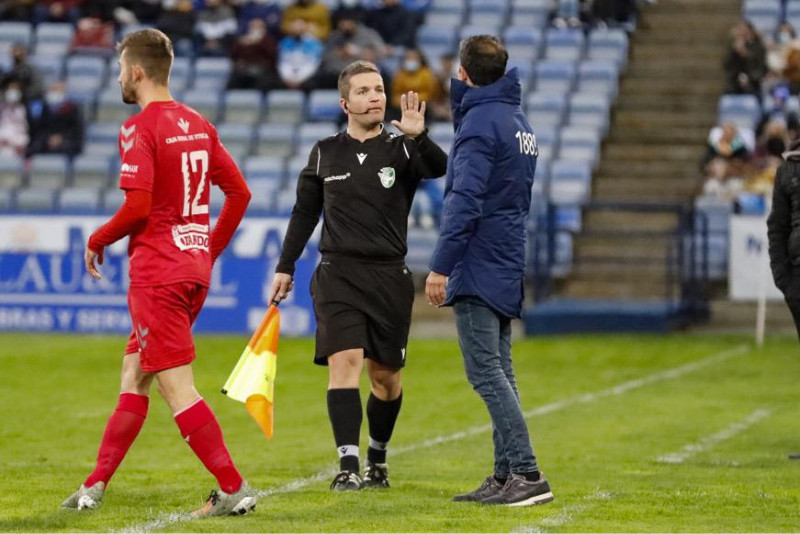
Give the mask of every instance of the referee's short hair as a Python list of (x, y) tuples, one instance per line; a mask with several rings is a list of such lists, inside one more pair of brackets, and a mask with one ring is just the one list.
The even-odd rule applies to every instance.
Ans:
[(459, 55), (460, 63), (474, 85), (479, 86), (490, 85), (498, 80), (505, 74), (508, 58), (507, 50), (496, 37), (489, 35), (476, 35), (464, 39), (460, 45)]
[(359, 74), (373, 72), (380, 75), (380, 70), (374, 63), (362, 60), (358, 60), (350, 64), (341, 71), (338, 80), (338, 88), (341, 98), (348, 99), (350, 88), (350, 80), (352, 76)]
[(166, 34), (156, 29), (149, 28), (128, 34), (116, 46), (117, 51), (120, 55), (127, 50), (127, 59), (129, 64), (137, 64), (141, 66), (145, 73), (153, 82), (163, 85), (168, 85), (169, 76), (174, 56), (172, 42)]

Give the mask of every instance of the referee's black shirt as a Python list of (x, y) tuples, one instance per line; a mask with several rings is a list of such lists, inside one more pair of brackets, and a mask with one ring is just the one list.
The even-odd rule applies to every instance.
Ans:
[(440, 177), (446, 173), (447, 155), (424, 133), (413, 140), (403, 135), (396, 136), (383, 129), (380, 134), (363, 142), (356, 140), (344, 132), (317, 142), (311, 152), (308, 163), (299, 176), (297, 187), (297, 199), (290, 220), (276, 272), (293, 275), (296, 262), (318, 223), (320, 214), (324, 212), (320, 252), (346, 256), (358, 260), (403, 260), (407, 252), (407, 222), (413, 198), (421, 179)]

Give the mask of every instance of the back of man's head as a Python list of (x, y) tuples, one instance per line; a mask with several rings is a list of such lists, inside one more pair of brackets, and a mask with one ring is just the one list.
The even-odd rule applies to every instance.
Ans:
[(155, 83), (167, 86), (174, 55), (172, 43), (167, 35), (157, 29), (145, 29), (128, 34), (117, 46), (117, 50), (120, 55), (125, 54), (128, 65), (136, 64), (141, 66), (147, 77)]
[(460, 63), (475, 86), (483, 86), (492, 84), (501, 78), (505, 73), (508, 57), (506, 49), (498, 39), (489, 35), (477, 35), (467, 38), (461, 42), (459, 54)]

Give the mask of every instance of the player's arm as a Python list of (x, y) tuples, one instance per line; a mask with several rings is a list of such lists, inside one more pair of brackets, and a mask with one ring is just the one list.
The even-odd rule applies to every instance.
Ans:
[(225, 196), (225, 200), (219, 217), (210, 235), (209, 248), (212, 262), (213, 264), (227, 246), (232, 238), (245, 213), (251, 198), (251, 193), (238, 167), (223, 144), (218, 142), (214, 151), (214, 159), (212, 163), (211, 182), (222, 190)]
[(791, 202), (785, 184), (786, 162), (777, 170), (773, 193), (772, 208), (767, 221), (768, 231), (768, 246), (771, 268), (775, 285), (784, 292), (791, 280), (791, 262), (788, 249), (788, 245), (791, 232)]
[(475, 135), (459, 141), (458, 154), (453, 162), (453, 186), (444, 199), (440, 235), (430, 263), (430, 268), (436, 283), (431, 283), (431, 276), (426, 287), (426, 293), (429, 303), (439, 306), (444, 300), (445, 280), (458, 262), (462, 259), (476, 224), (482, 215), (484, 198), (494, 159), (494, 142), (489, 136)]
[(297, 185), (297, 199), (291, 215), (286, 235), (284, 239), (280, 258), (276, 270), (276, 274), (270, 291), (270, 301), (280, 301), (292, 290), (295, 267), (295, 263), (302, 253), (319, 221), (323, 206), (323, 185), (319, 176), (320, 150), (318, 142), (312, 149), (307, 165), (300, 173)]

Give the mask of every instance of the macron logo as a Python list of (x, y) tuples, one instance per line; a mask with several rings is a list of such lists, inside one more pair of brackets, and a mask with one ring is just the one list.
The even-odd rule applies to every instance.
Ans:
[(363, 165), (363, 163), (365, 160), (367, 156), (367, 154), (365, 153), (358, 153), (357, 156), (359, 163)]
[(177, 124), (185, 134), (189, 134), (188, 133), (190, 127), (190, 123), (183, 118), (180, 118), (180, 119)]

